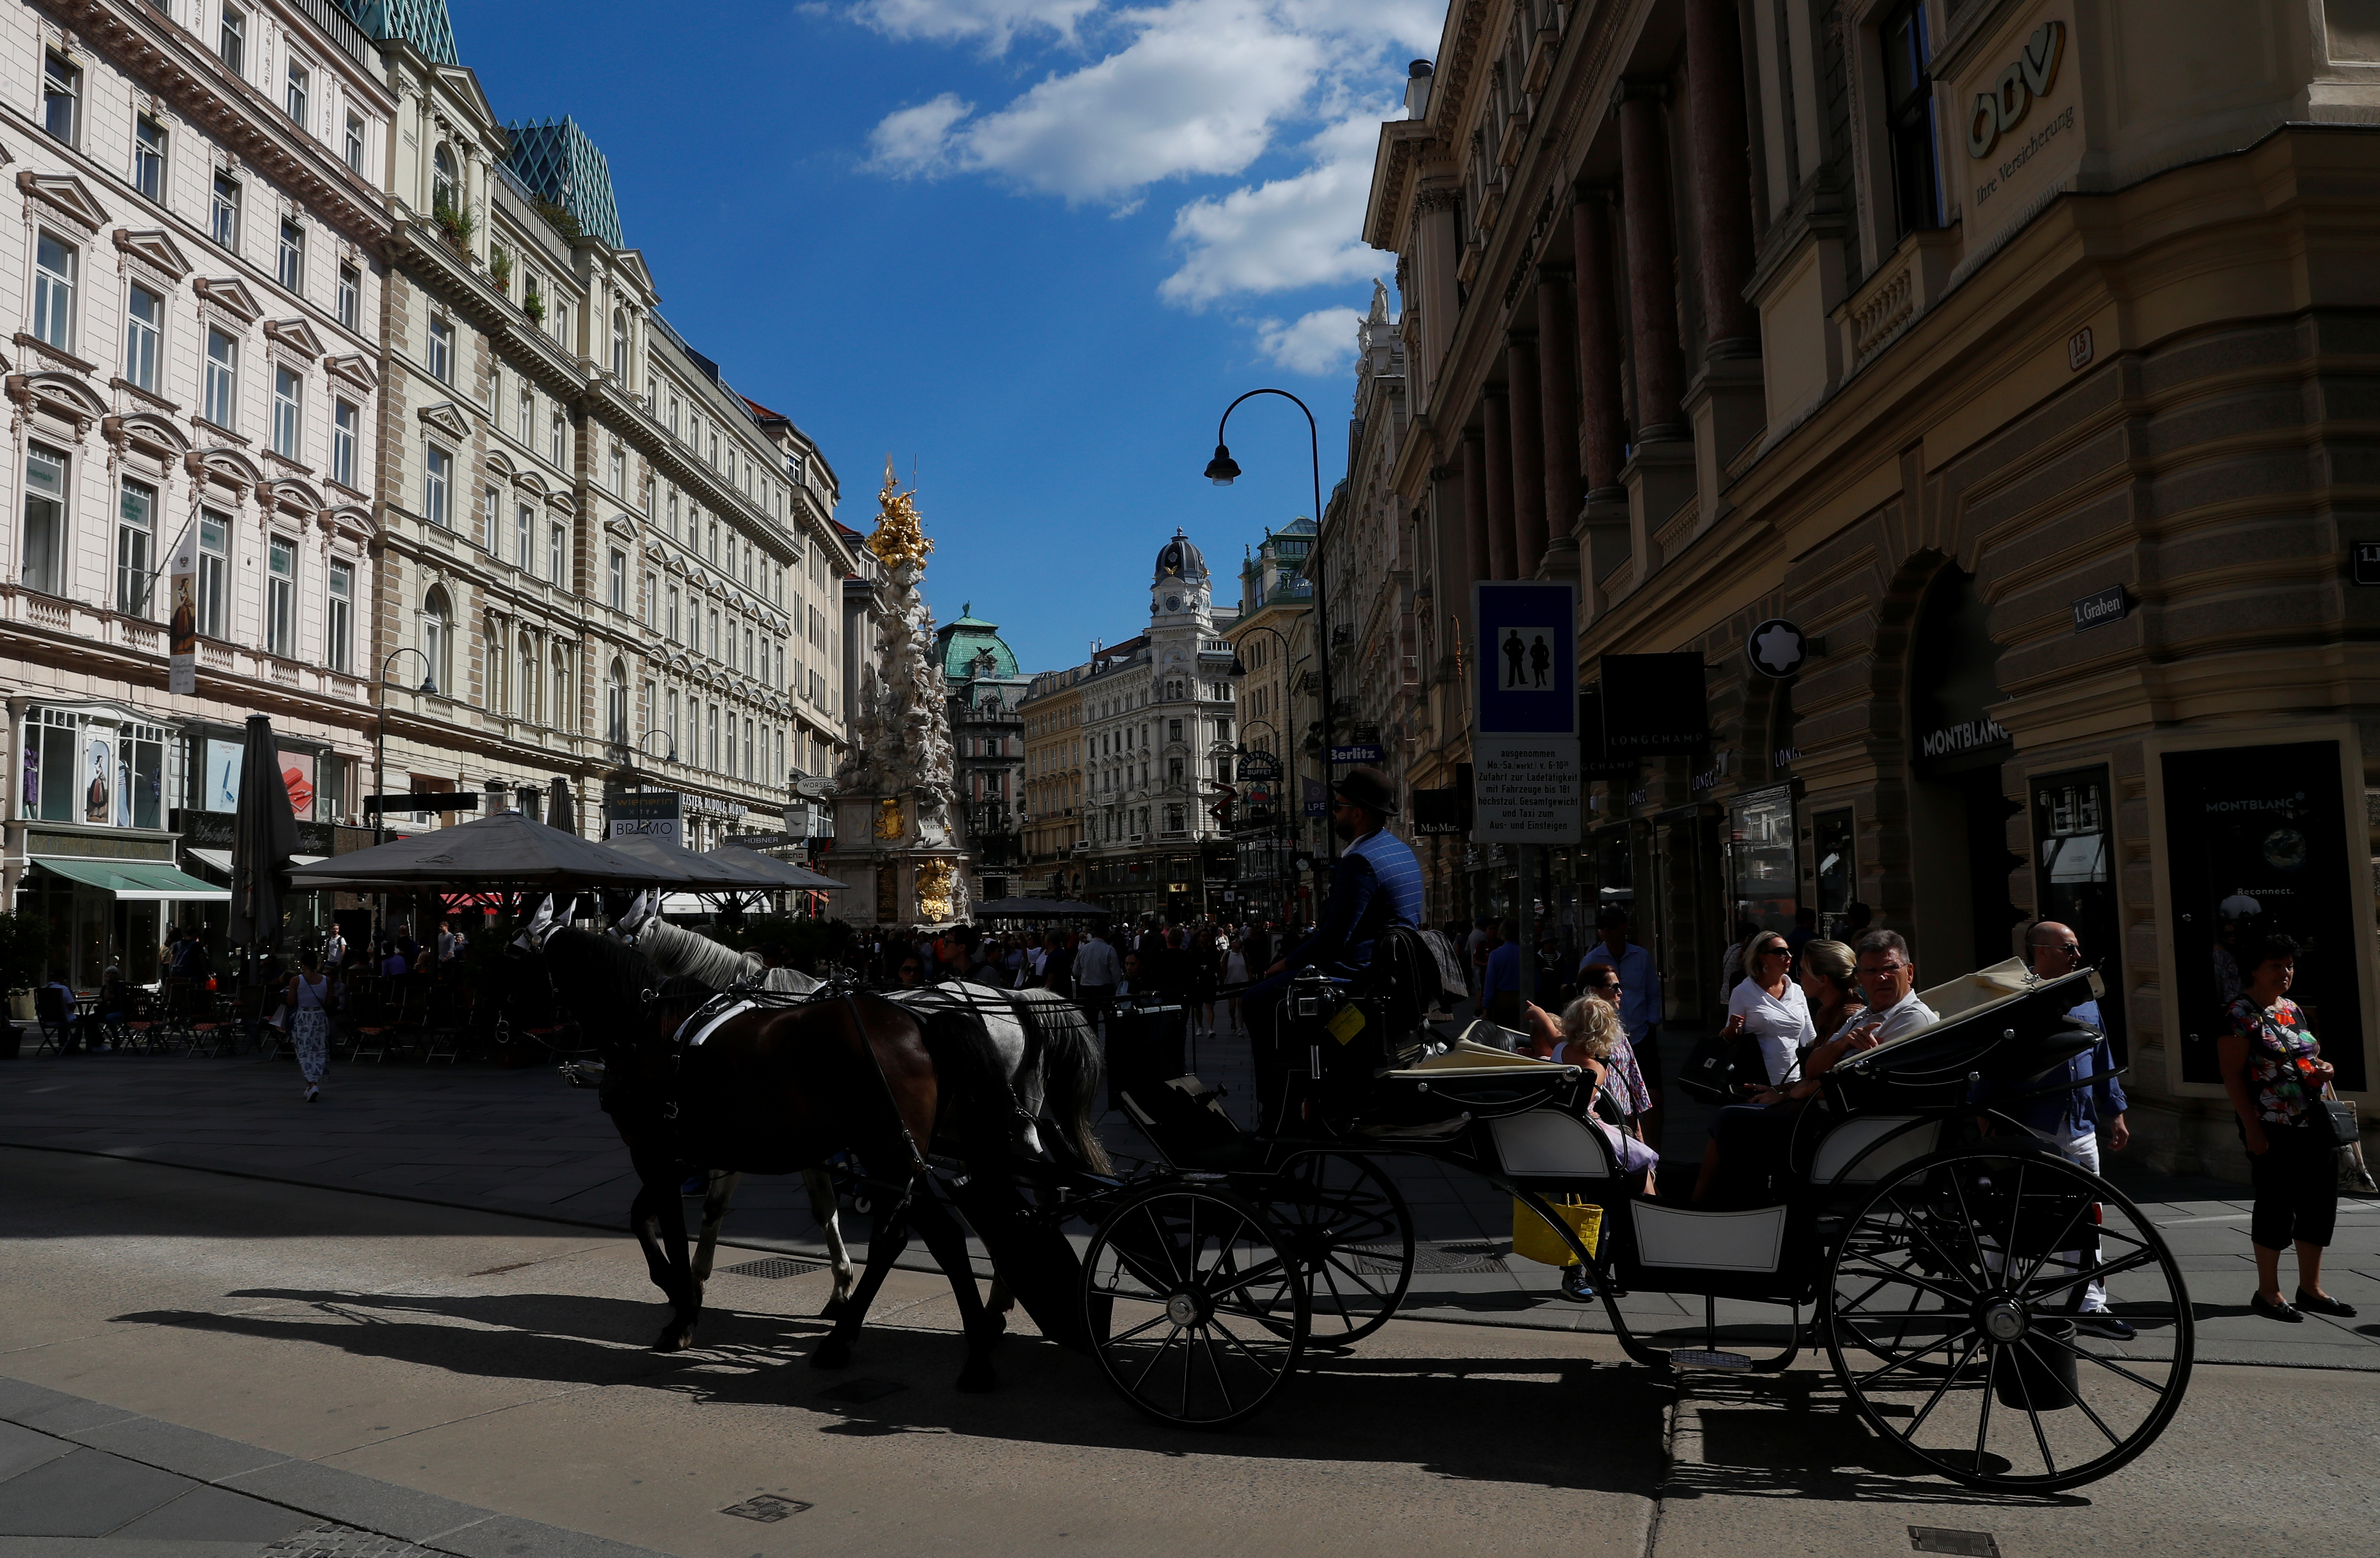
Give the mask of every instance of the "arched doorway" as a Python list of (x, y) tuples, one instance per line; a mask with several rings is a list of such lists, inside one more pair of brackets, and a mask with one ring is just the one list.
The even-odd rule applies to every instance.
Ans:
[(1988, 607), (1967, 572), (1947, 562), (1931, 580), (1920, 603), (1911, 641), (1908, 681), (1909, 826), (1915, 951), (1925, 972), (1920, 984), (1934, 984), (2015, 955), (2012, 929), (2025, 918), (2010, 899), (2010, 876), (2023, 862), (2009, 846), (2009, 822), (2022, 809), (2004, 795), (2001, 765), (2012, 753), (2011, 738), (1986, 712), (2002, 698), (1996, 678), (1999, 649), (1987, 630)]

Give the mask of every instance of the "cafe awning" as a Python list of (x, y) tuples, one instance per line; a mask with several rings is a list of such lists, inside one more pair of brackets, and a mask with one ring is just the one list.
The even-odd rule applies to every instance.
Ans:
[(101, 861), (36, 857), (33, 863), (59, 876), (99, 889), (125, 901), (229, 901), (230, 892), (165, 864), (127, 861)]
[[(229, 874), (231, 867), (231, 853), (230, 850), (193, 846), (186, 846), (186, 852), (210, 867)], [(312, 864), (327, 857), (306, 854), (296, 854), (289, 857), (293, 865)]]

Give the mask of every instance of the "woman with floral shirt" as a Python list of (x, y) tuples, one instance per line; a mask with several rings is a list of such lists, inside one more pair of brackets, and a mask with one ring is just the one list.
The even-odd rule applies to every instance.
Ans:
[[(2244, 994), (2229, 1005), (2231, 1030), (2217, 1040), (2218, 1063), (2250, 1161), (2254, 1191), (2251, 1232), (2259, 1279), (2252, 1311), (2276, 1321), (2302, 1322), (2302, 1310), (2352, 1318), (2355, 1309), (2324, 1293), (2320, 1280), (2322, 1252), (2331, 1240), (2337, 1212), (2336, 1148), (2314, 1106), (2333, 1073), (2298, 1006), (2286, 997), (2294, 977), (2297, 944), (2286, 935), (2265, 936), (2240, 962), (2248, 972)], [(2294, 1304), (2283, 1298), (2278, 1284), (2279, 1255), (2294, 1242), (2300, 1276)]]

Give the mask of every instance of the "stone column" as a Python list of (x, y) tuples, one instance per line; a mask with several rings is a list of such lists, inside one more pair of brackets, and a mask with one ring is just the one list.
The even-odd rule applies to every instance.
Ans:
[(1669, 93), (1665, 82), (1631, 81), (1622, 84), (1619, 97), (1624, 232), (1629, 271), (1632, 353), (1636, 392), (1635, 441), (1639, 444), (1685, 439), (1689, 435), (1681, 405), (1683, 376), (1675, 292), (1676, 260), (1662, 104)]
[(1573, 530), (1580, 514), (1579, 401), (1577, 340), (1573, 280), (1567, 267), (1541, 266), (1536, 284), (1538, 321), (1543, 343), (1540, 368), (1545, 517), (1548, 530), (1548, 564), (1559, 561), (1565, 574), (1575, 569)]
[(1589, 501), (1621, 498), (1620, 475), (1627, 441), (1621, 374), (1616, 278), (1612, 254), (1609, 200), (1606, 190), (1582, 191), (1572, 208), (1572, 220), (1585, 475)]
[[(1464, 529), (1467, 539), (1465, 581), (1494, 578), (1489, 534), (1487, 489), (1487, 461), (1484, 432), (1466, 429), (1463, 438), (1461, 469)], [(1462, 598), (1468, 600), (1467, 590)]]
[(1536, 335), (1522, 331), (1507, 334), (1508, 385), (1512, 454), (1512, 507), (1514, 545), (1512, 572), (1503, 576), (1522, 579), (1534, 578), (1548, 540), (1546, 473), (1547, 447), (1542, 409), (1539, 355)]
[(1753, 265), (1749, 145), (1742, 47), (1734, 0), (1685, 0), (1686, 58), (1690, 83), (1690, 136), (1701, 264), (1701, 293), (1707, 360), (1759, 355), (1756, 312), (1743, 296)]
[(1408, 298), (1408, 305), (1417, 301), (1421, 310), (1421, 360), (1411, 365), (1412, 380), (1419, 388), (1412, 402), (1415, 412), (1434, 408), (1435, 397), (1453, 327), (1460, 311), (1455, 277), (1460, 260), (1460, 243), (1456, 229), (1459, 193), (1452, 186), (1421, 189), (1415, 199), (1419, 258), (1419, 298)]
[(1482, 408), (1485, 475), (1484, 508), (1487, 519), (1488, 578), (1495, 580), (1515, 579), (1516, 539), (1514, 523), (1512, 444), (1511, 410), (1502, 386), (1489, 386), (1483, 395)]

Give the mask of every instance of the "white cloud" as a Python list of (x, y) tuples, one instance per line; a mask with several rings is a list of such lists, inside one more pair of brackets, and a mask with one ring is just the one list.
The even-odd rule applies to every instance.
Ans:
[(1354, 354), (1357, 329), (1364, 316), (1353, 308), (1328, 308), (1306, 313), (1292, 323), (1270, 318), (1257, 321), (1257, 347), (1266, 358), (1289, 371), (1308, 376), (1322, 377), (1344, 368)]
[(950, 158), (949, 142), (953, 127), (972, 113), (975, 106), (953, 93), (944, 92), (930, 101), (889, 114), (870, 133), (870, 166), (904, 176), (929, 176), (946, 170)]
[[(1029, 36), (1080, 53), (1008, 101), (979, 113), (954, 92), (888, 115), (870, 134), (871, 167), (906, 176), (977, 172), (1073, 203), (1103, 202), (1120, 218), (1138, 211), (1149, 186), (1169, 180), (1233, 178), (1300, 134), (1302, 167), (1179, 206), (1171, 235), (1180, 263), (1158, 288), (1165, 302), (1196, 310), (1223, 300), (1359, 282), (1381, 264), (1358, 236), (1380, 120), (1395, 114), (1407, 58), (1434, 51), (1445, 18), (1444, 0), (1153, 0), (1139, 6), (1092, 0), (856, 0), (859, 19), (891, 37), (980, 43), (995, 54)], [(1328, 372), (1352, 356), (1355, 311), (1342, 308), (1259, 321), (1258, 350), (1292, 372)]]
[(855, 13), (863, 23), (893, 38), (938, 41), (979, 40), (993, 53), (1004, 52), (1019, 31), (1044, 30), (1071, 41), (1081, 18), (1099, 8), (1102, 0), (861, 0)]
[(1295, 175), (1234, 190), (1220, 199), (1202, 198), (1179, 209), (1171, 236), (1189, 252), (1184, 261), (1159, 288), (1165, 300), (1196, 308), (1229, 295), (1266, 293), (1359, 279), (1378, 268), (1380, 259), (1358, 236), (1369, 185), (1379, 115), (1368, 113), (1345, 119), (1308, 143), (1314, 163)]

